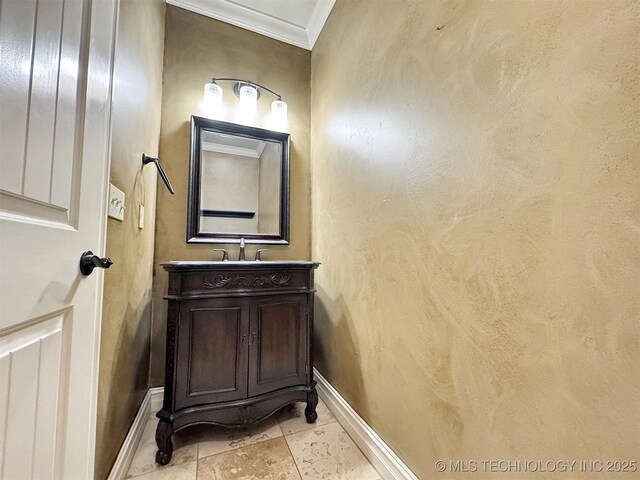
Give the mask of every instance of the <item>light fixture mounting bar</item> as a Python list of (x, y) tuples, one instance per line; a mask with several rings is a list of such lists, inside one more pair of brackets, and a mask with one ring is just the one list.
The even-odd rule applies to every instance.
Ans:
[(244, 85), (248, 85), (254, 87), (258, 92), (258, 97), (260, 93), (259, 89), (265, 90), (275, 96), (278, 100), (282, 99), (281, 95), (270, 89), (266, 87), (251, 81), (247, 80), (240, 79), (227, 77), (213, 77), (211, 83), (216, 83), (219, 81), (227, 81), (236, 82), (233, 89), (236, 96), (239, 96), (239, 89)]

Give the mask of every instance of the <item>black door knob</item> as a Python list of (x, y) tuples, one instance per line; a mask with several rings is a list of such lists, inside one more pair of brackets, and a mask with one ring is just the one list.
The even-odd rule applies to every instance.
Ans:
[(101, 268), (109, 268), (114, 262), (109, 258), (101, 258), (93, 254), (93, 252), (89, 250), (84, 252), (81, 257), (80, 262), (80, 270), (83, 275), (87, 276), (91, 274), (96, 267)]

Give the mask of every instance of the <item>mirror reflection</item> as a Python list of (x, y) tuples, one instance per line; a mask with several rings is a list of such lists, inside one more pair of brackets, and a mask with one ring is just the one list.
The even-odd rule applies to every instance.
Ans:
[(277, 132), (196, 117), (192, 117), (192, 151), (190, 181), (189, 221), (187, 230), (187, 241), (221, 243), (235, 240), (243, 237), (250, 243), (288, 243), (288, 199), (289, 135)]
[(207, 187), (201, 189), (199, 228), (199, 232), (249, 233), (278, 234), (280, 223), (280, 207), (279, 203), (282, 145), (273, 141), (235, 136), (206, 130), (201, 137), (201, 184)]

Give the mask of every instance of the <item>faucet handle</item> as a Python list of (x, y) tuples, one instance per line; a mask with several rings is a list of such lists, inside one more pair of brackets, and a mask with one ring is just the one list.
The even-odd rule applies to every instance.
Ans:
[(238, 261), (244, 261), (245, 259), (245, 241), (243, 237), (241, 237), (240, 240), (239, 250), (239, 254)]
[(267, 252), (270, 250), (268, 249), (258, 249), (256, 252), (255, 257), (255, 261), (260, 261), (262, 260), (261, 255), (262, 252)]
[(223, 261), (229, 261), (229, 259), (228, 252), (224, 249), (213, 249), (213, 251), (218, 251), (223, 252), (222, 262)]

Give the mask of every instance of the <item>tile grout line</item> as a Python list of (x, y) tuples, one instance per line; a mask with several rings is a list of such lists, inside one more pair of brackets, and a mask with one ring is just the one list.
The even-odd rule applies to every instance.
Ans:
[(285, 434), (278, 419), (278, 424), (283, 434), (284, 439), (291, 456), (294, 462), (294, 464), (300, 476), (301, 480), (305, 480), (295, 457), (291, 449), (288, 439), (290, 437), (312, 429), (316, 427), (323, 427), (330, 424), (336, 422), (337, 424), (337, 420), (334, 416), (333, 420), (321, 425), (310, 424), (306, 423), (307, 427), (297, 431)]
[(289, 452), (290, 456), (293, 461), (295, 467), (300, 479), (303, 480), (303, 478), (302, 474), (291, 449), (287, 440), (287, 436), (282, 428), (280, 420), (276, 418), (277, 423), (280, 430), (282, 434), (282, 437)]
[(196, 468), (196, 475), (195, 480), (199, 479), (198, 478), (198, 467), (200, 460), (202, 460), (223, 455), (233, 451), (245, 448), (249, 448), (271, 441), (281, 438), (284, 440), (288, 450), (301, 479), (302, 479), (302, 475), (301, 475), (292, 453), (290, 449), (286, 440), (284, 432), (280, 424), (279, 420), (275, 419), (276, 423), (281, 435), (271, 438), (267, 438), (263, 440), (259, 441), (255, 443), (237, 447), (210, 455), (200, 458), (199, 453), (201, 435), (199, 433), (197, 445)]
[(290, 446), (287, 439), (287, 436), (283, 436), (286, 445), (292, 459), (294, 463), (294, 465), (298, 473), (301, 480), (305, 480), (304, 479), (301, 472), (296, 460), (295, 456), (294, 456)]
[[(278, 424), (283, 434), (283, 436), (286, 445), (294, 462), (295, 467), (299, 474), (301, 480), (305, 480), (295, 457), (291, 449), (288, 439), (290, 437), (312, 429), (316, 427), (315, 422), (311, 424), (306, 423), (307, 427), (297, 431), (285, 434), (283, 429), (279, 420), (278, 419)], [(319, 425), (320, 428), (338, 421), (335, 417), (333, 419), (325, 424)]]
[[(338, 420), (334, 416), (333, 420), (318, 426), (318, 428), (323, 428), (332, 425), (333, 423), (337, 423), (342, 433), (346, 434), (347, 438), (351, 441), (357, 452), (359, 452), (368, 464), (372, 466), (377, 476), (376, 480), (383, 480), (383, 478), (367, 457), (362, 450), (357, 444)], [(284, 436), (290, 451), (293, 457), (293, 455), (288, 441), (288, 437), (294, 436), (311, 430), (313, 427), (303, 429)], [(297, 462), (294, 455), (294, 462), (298, 468)], [(304, 479), (299, 469), (300, 476)]]
[(310, 426), (290, 433), (285, 435), (284, 434), (282, 435), (287, 437), (292, 436), (305, 432), (314, 428), (319, 428), (327, 426), (333, 423), (339, 423), (334, 417), (334, 419), (326, 423), (321, 424), (317, 425), (315, 423), (313, 424), (308, 424), (312, 426)]
[(281, 426), (279, 421), (278, 419), (278, 424), (283, 434), (283, 438), (287, 447), (288, 450), (294, 463), (294, 465), (298, 473), (301, 480), (304, 480), (301, 472), (296, 460), (295, 456), (294, 456), (288, 441), (287, 437), (288, 436), (284, 434), (284, 431)]

